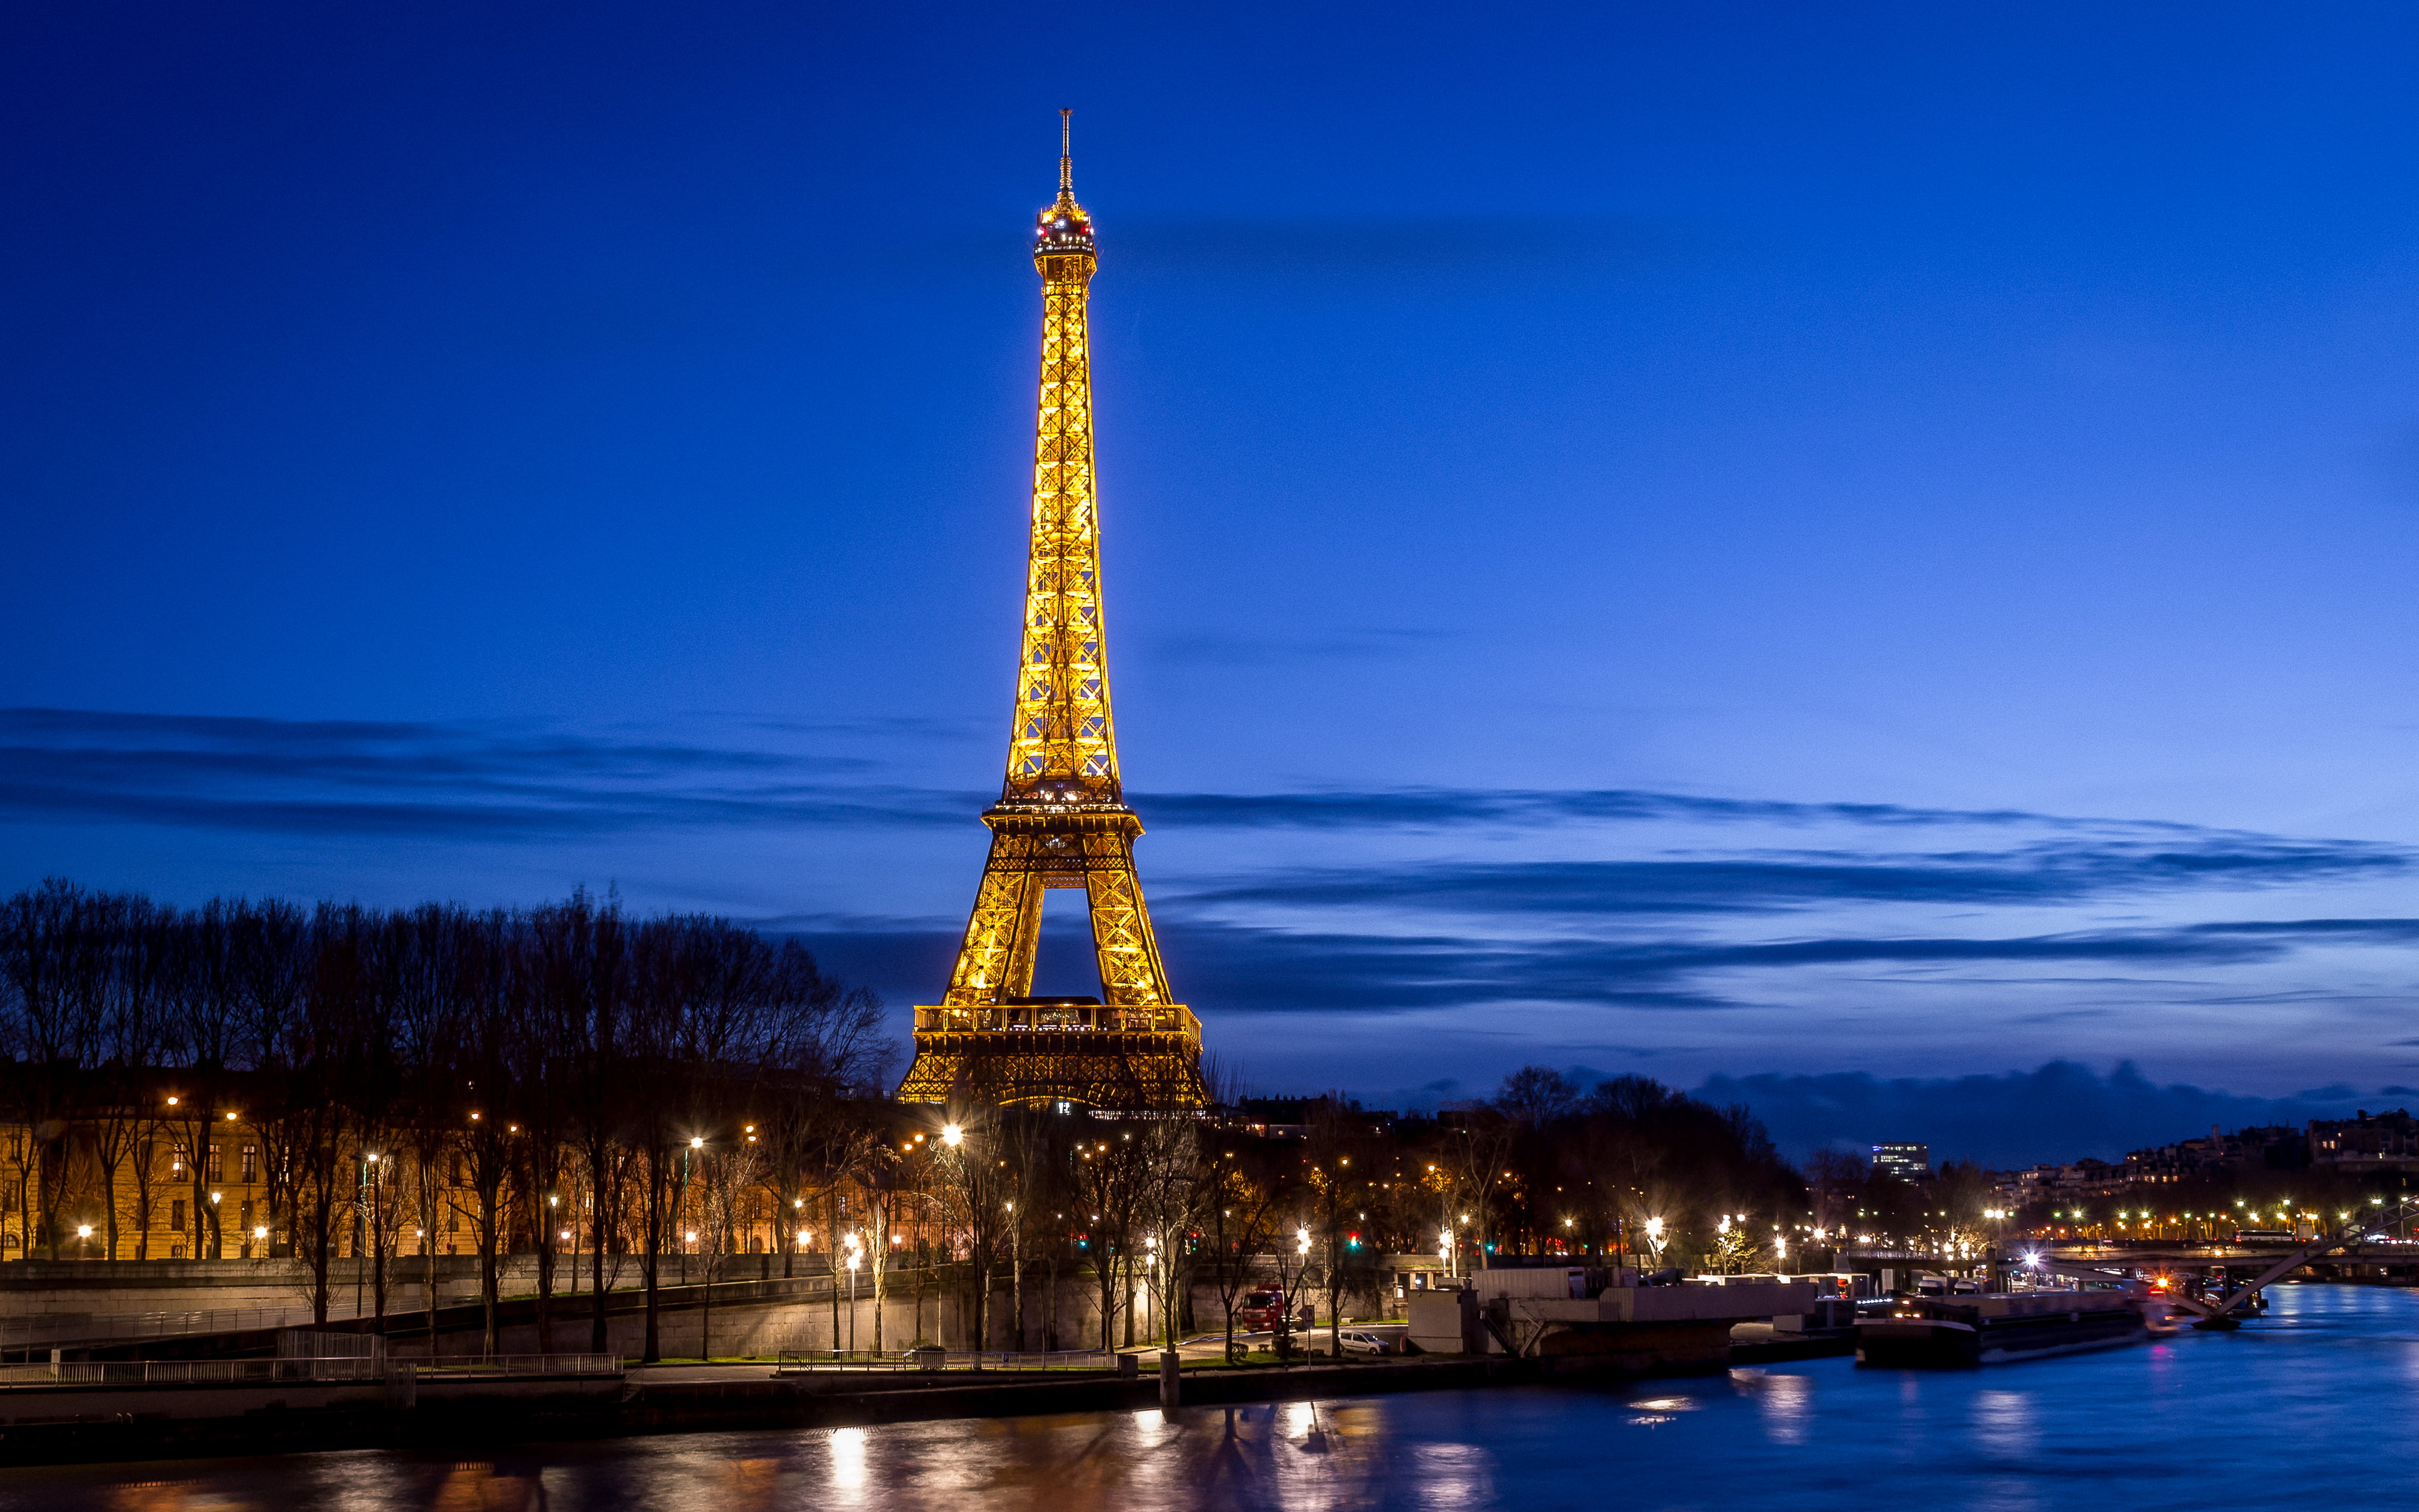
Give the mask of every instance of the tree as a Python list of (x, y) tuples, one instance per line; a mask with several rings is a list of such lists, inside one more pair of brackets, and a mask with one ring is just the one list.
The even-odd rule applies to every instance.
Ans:
[(1255, 1282), (1258, 1261), (1277, 1239), (1278, 1214), (1292, 1202), (1292, 1189), (1282, 1166), (1256, 1159), (1257, 1150), (1240, 1153), (1230, 1149), (1208, 1163), (1210, 1197), (1202, 1219), (1204, 1246), (1225, 1318), (1225, 1358), (1240, 1361), (1242, 1352), (1235, 1338), (1234, 1315), (1237, 1297)]
[(1205, 1209), (1217, 1196), (1215, 1174), (1202, 1160), (1200, 1131), (1193, 1119), (1170, 1118), (1143, 1120), (1135, 1143), (1136, 1178), (1140, 1188), (1134, 1209), (1143, 1230), (1147, 1274), (1153, 1294), (1155, 1318), (1163, 1341), (1172, 1349), (1178, 1337), (1194, 1260), (1193, 1238)]
[(1070, 1172), (1086, 1227), (1080, 1253), (1093, 1273), (1099, 1288), (1100, 1349), (1115, 1348), (1113, 1329), (1122, 1310), (1126, 1313), (1128, 1344), (1132, 1344), (1131, 1310), (1122, 1307), (1118, 1289), (1121, 1269), (1130, 1273), (1130, 1255), (1142, 1183), (1139, 1160), (1130, 1130), (1114, 1138), (1081, 1141), (1069, 1153)]

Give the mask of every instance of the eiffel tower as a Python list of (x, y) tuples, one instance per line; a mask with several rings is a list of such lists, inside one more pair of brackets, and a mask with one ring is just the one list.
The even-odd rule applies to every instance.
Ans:
[[(1132, 860), (1132, 843), (1144, 828), (1123, 799), (1111, 713), (1101, 583), (1088, 349), (1087, 286), (1097, 265), (1093, 226), (1071, 192), (1071, 112), (1063, 111), (1059, 194), (1038, 217), (1034, 260), (1043, 282), (1043, 329), (1025, 613), (1006, 775), (1000, 799), (981, 814), (993, 841), (944, 1002), (916, 1008), (915, 1058), (897, 1094), (901, 1102), (1035, 1105), (1127, 1112), (1199, 1108), (1203, 1104), (1198, 1019), (1171, 996)], [(1086, 892), (1102, 990), (1098, 997), (1031, 996), (1044, 893), (1055, 887)]]

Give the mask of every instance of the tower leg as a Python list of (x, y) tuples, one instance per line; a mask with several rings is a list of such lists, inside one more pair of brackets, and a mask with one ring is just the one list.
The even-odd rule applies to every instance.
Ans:
[(995, 834), (944, 1004), (950, 1007), (996, 1002), (1005, 996), (1028, 996), (1035, 965), (1043, 881), (1030, 867), (1025, 837)]
[(1132, 861), (1131, 840), (1119, 834), (1086, 837), (1086, 888), (1103, 1002), (1109, 1006), (1155, 1007), (1169, 1002), (1168, 989)]

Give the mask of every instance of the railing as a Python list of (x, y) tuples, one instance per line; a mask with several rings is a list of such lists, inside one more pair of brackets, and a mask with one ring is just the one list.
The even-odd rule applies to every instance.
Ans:
[(1097, 1350), (1058, 1351), (866, 1351), (782, 1350), (775, 1359), (778, 1373), (840, 1371), (912, 1372), (926, 1369), (925, 1358), (938, 1353), (942, 1369), (975, 1371), (1103, 1371), (1115, 1368), (1115, 1352)]
[(625, 1373), (622, 1356), (610, 1354), (582, 1353), (571, 1354), (470, 1356), (439, 1356), (433, 1359), (416, 1358), (401, 1362), (417, 1367), (422, 1381), (464, 1378), (560, 1376), (618, 1376)]
[(914, 1027), (918, 1031), (1045, 1033), (1099, 1030), (1103, 1031), (1180, 1033), (1198, 1039), (1199, 1022), (1186, 1005), (1123, 1006), (1061, 1005), (980, 1005), (916, 1007)]
[[(170, 1312), (76, 1315), (9, 1319), (0, 1317), (0, 1352), (63, 1343), (144, 1338), (173, 1335), (228, 1333), (308, 1325), (316, 1320), (313, 1308), (305, 1305)], [(347, 1319), (356, 1316), (349, 1306), (330, 1305), (330, 1319)]]
[(619, 1376), (624, 1371), (620, 1356), (604, 1354), (555, 1354), (440, 1357), (396, 1362), (374, 1357), (270, 1358), (211, 1361), (70, 1362), (0, 1366), (0, 1390), (71, 1385), (173, 1385), (378, 1382), (408, 1368), (424, 1382), (470, 1379)]

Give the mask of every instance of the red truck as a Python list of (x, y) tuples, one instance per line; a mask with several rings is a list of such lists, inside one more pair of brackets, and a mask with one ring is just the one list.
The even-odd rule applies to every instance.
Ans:
[(1235, 1319), (1239, 1327), (1250, 1331), (1275, 1330), (1286, 1316), (1286, 1303), (1282, 1291), (1275, 1288), (1253, 1288), (1241, 1298), (1235, 1314)]

